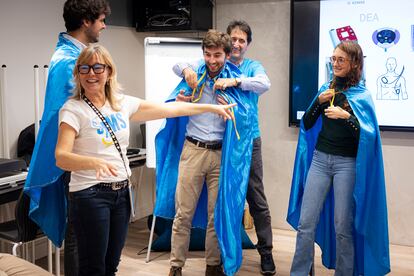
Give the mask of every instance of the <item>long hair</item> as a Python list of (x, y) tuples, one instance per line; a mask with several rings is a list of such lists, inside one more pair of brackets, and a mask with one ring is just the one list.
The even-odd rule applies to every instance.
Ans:
[(92, 45), (87, 47), (82, 51), (77, 60), (73, 73), (75, 86), (73, 90), (73, 94), (72, 98), (80, 100), (84, 90), (80, 82), (78, 69), (78, 65), (84, 64), (88, 64), (91, 59), (96, 56), (98, 60), (107, 66), (104, 70), (108, 70), (108, 77), (107, 81), (105, 85), (105, 95), (110, 104), (112, 109), (118, 111), (120, 110), (119, 101), (119, 93), (122, 89), (120, 85), (117, 80), (117, 71), (115, 65), (111, 56), (107, 50), (103, 46), (97, 45)]
[[(343, 41), (334, 48), (338, 48), (343, 51), (347, 54), (349, 59), (351, 68), (346, 77), (347, 81), (345, 85), (345, 89), (354, 86), (358, 85), (362, 77), (364, 58), (362, 49), (358, 43), (353, 41)], [(334, 76), (330, 86), (330, 88), (335, 88), (337, 81), (336, 76)]]

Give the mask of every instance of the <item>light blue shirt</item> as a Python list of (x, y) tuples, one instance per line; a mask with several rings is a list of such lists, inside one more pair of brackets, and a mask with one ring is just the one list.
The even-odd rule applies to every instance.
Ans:
[[(253, 132), (253, 138), (260, 137), (260, 132), (258, 114), (258, 97), (269, 89), (271, 84), (263, 66), (257, 61), (249, 59), (245, 59), (238, 65), (236, 65), (242, 73), (240, 86), (241, 90), (250, 92), (249, 97), (254, 104), (253, 106), (254, 110), (252, 113), (254, 117), (252, 126)], [(182, 63), (178, 63), (173, 66), (173, 70), (176, 75), (183, 77), (183, 70), (186, 68), (191, 67), (195, 72), (202, 63), (203, 62), (184, 62)]]
[[(215, 113), (205, 113), (197, 115), (189, 116), (189, 119), (186, 130), (186, 135), (203, 142), (220, 142), (222, 141), (225, 129), (225, 121), (220, 116)], [(203, 91), (201, 99), (196, 103), (211, 104), (217, 104), (217, 94), (213, 91), (214, 81), (206, 74), (206, 82)], [(199, 95), (199, 89), (195, 94), (195, 99), (197, 99)], [(198, 71), (196, 68), (192, 67), (194, 71)], [(187, 91), (186, 94), (193, 92), (191, 91)]]
[(75, 46), (81, 50), (85, 49), (87, 46), (72, 36), (67, 33), (62, 33), (62, 36), (73, 43)]

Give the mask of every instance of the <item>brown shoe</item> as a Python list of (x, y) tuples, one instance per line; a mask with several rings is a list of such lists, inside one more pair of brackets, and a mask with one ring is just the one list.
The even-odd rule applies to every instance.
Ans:
[(182, 269), (181, 267), (173, 266), (170, 269), (169, 276), (182, 276)]
[(206, 268), (205, 276), (226, 276), (221, 265), (207, 265)]

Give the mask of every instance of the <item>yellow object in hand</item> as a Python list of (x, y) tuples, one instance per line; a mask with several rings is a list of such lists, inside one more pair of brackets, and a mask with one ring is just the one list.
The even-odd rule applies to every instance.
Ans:
[(332, 97), (330, 101), (330, 106), (333, 106), (333, 103), (335, 98), (335, 94), (336, 94), (334, 89), (328, 89), (327, 88), (326, 93), (331, 93), (332, 95)]

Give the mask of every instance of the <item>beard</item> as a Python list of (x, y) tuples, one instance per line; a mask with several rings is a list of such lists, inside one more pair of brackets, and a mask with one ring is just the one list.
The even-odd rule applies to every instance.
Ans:
[(85, 33), (89, 43), (95, 43), (99, 42), (99, 32), (95, 32), (92, 30), (89, 29), (85, 31), (87, 32)]
[(210, 77), (214, 77), (218, 75), (220, 73), (224, 66), (224, 64), (220, 65), (222, 66), (216, 67), (217, 68), (213, 71), (211, 70), (209, 66), (206, 66)]

